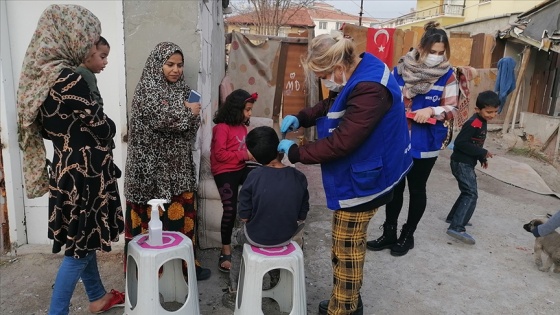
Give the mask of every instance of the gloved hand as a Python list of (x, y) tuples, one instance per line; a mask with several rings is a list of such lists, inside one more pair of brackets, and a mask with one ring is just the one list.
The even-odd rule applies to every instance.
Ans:
[(289, 150), (292, 145), (295, 145), (295, 142), (291, 140), (283, 139), (285, 140), (281, 140), (279, 144), (277, 149), (279, 153), (282, 153), (287, 154)]
[(299, 127), (299, 122), (297, 118), (292, 115), (288, 115), (283, 118), (280, 132), (284, 133), (290, 131), (294, 131), (298, 129)]

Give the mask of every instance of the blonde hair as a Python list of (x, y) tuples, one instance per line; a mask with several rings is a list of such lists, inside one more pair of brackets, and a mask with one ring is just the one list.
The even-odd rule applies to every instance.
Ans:
[(351, 39), (345, 38), (341, 32), (334, 32), (331, 34), (323, 34), (316, 37), (311, 41), (309, 50), (307, 54), (302, 60), (303, 67), (308, 78), (313, 77), (313, 72), (331, 72), (335, 66), (340, 65), (348, 68), (352, 67), (355, 61), (355, 45)]

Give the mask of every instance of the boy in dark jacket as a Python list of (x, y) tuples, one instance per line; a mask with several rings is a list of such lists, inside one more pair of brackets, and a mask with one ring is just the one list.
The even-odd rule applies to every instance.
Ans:
[[(245, 223), (242, 230), (236, 237), (239, 245), (246, 243), (259, 247), (277, 247), (289, 244), (295, 235), (300, 232), (309, 210), (309, 196), (307, 178), (302, 172), (292, 167), (288, 167), (281, 163), (281, 157), (277, 150), (279, 140), (275, 130), (271, 127), (263, 126), (251, 130), (247, 135), (245, 141), (247, 149), (261, 166), (251, 171), (248, 175), (239, 194), (238, 215), (241, 221)], [(243, 246), (238, 246), (232, 252), (232, 267), (230, 273), (230, 291), (234, 291), (237, 287)]]
[(492, 91), (484, 91), (479, 94), (476, 101), (476, 112), (463, 126), (454, 143), (454, 150), (451, 156), (451, 162), (450, 162), (452, 173), (458, 182), (459, 189), (461, 193), (448, 215), (446, 221), (450, 223), (447, 234), (467, 244), (475, 245), (475, 239), (467, 233), (465, 227), (474, 213), (478, 197), (475, 167), (478, 160), (484, 169), (488, 168), (488, 163), (487, 159), (492, 157), (492, 154), (485, 149), (483, 147), (487, 132), (487, 121), (491, 120), (496, 116), (500, 102), (498, 95)]

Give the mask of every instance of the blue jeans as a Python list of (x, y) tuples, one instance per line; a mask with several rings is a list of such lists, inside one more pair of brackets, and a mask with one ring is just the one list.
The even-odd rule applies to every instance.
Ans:
[(451, 160), (450, 164), (452, 172), (458, 183), (458, 186), (461, 193), (457, 199), (447, 217), (447, 220), (451, 221), (449, 228), (450, 229), (460, 232), (466, 231), (465, 226), (469, 221), (474, 213), (478, 197), (476, 175), (474, 166), (464, 163), (462, 163)]
[(65, 315), (69, 314), (69, 307), (71, 298), (78, 280), (81, 278), (90, 302), (101, 299), (106, 293), (99, 274), (95, 251), (91, 251), (86, 257), (79, 259), (67, 256), (64, 256), (62, 263), (58, 271), (53, 290), (49, 311), (48, 315)]

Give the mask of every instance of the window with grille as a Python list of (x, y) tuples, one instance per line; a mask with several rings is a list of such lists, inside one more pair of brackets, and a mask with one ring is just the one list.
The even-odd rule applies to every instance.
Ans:
[(287, 37), (291, 30), (291, 27), (280, 27), (278, 31), (278, 36), (283, 37)]
[(327, 22), (319, 22), (319, 29), (326, 29), (327, 27)]

